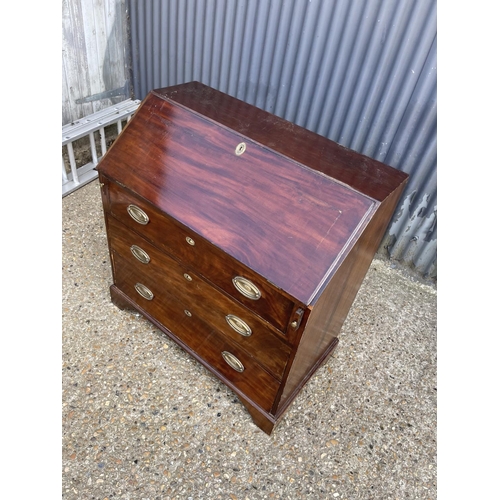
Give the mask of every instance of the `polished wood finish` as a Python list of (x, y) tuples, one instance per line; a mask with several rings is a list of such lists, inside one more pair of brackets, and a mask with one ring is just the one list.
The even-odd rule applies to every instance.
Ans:
[[(288, 323), (288, 319), (294, 308), (295, 301), (278, 290), (263, 277), (199, 236), (196, 232), (172, 219), (147, 202), (114, 183), (110, 183), (108, 194), (111, 214), (132, 229), (138, 230), (149, 240), (158, 247), (198, 270), (201, 275), (206, 277), (241, 303), (255, 309), (261, 316), (285, 333)], [(235, 289), (232, 280), (233, 276), (242, 276), (247, 278), (257, 285), (262, 294), (261, 300), (254, 301), (245, 297)], [(145, 211), (150, 220), (147, 225), (141, 226), (128, 215), (127, 208), (130, 204), (134, 204)], [(196, 244), (190, 245), (185, 238), (191, 238)]]
[(382, 201), (392, 193), (394, 187), (407, 180), (407, 175), (371, 158), (344, 147), (317, 134), (251, 105), (197, 82), (156, 90), (158, 96), (180, 104), (211, 120), (255, 141), (259, 144), (285, 156), (300, 164), (324, 173), (346, 185), (378, 201)]
[[(134, 186), (134, 192), (204, 239), (267, 279), (277, 287), (306, 304), (313, 300), (320, 286), (334, 271), (372, 212), (375, 204), (373, 200), (313, 170), (309, 169), (230, 130), (213, 124), (205, 118), (167, 101), (152, 93), (146, 99), (120, 139), (119, 148), (108, 156), (105, 171), (108, 178), (124, 186)], [(235, 148), (242, 142), (246, 143), (246, 150), (241, 156), (235, 155)], [(136, 147), (141, 143), (148, 147)]]
[(340, 330), (406, 183), (407, 175), (197, 82), (152, 91), (98, 166), (113, 271), (112, 300), (118, 307), (135, 308), (237, 393), (256, 424), (270, 434), (304, 385), (337, 346)]
[[(219, 334), (194, 315), (189, 317), (183, 311), (181, 303), (174, 301), (148, 301), (136, 294), (129, 288), (130, 295), (115, 284), (111, 286), (111, 295), (114, 304), (123, 309), (127, 308), (137, 311), (153, 323), (200, 362), (213, 374), (232, 389), (248, 406), (258, 408), (264, 415), (269, 412), (279, 387), (278, 381), (262, 368), (247, 352)], [(242, 361), (245, 371), (239, 373), (226, 364), (221, 355), (222, 351), (229, 351)]]
[(404, 186), (403, 183), (384, 201), (366, 229), (336, 273), (315, 306), (311, 308), (306, 328), (301, 338), (301, 348), (294, 359), (283, 390), (277, 412), (283, 412), (310, 377), (326, 360), (338, 343), (338, 336), (349, 311), (384, 234), (388, 219), (392, 214), (395, 203), (398, 199)]
[[(130, 277), (126, 275), (128, 269), (134, 270), (140, 267), (143, 283), (157, 295), (159, 289), (162, 297), (182, 300), (188, 309), (207, 323), (243, 347), (253, 356), (259, 359), (264, 368), (277, 378), (281, 378), (291, 350), (290, 346), (281, 337), (280, 332), (272, 328), (269, 324), (199, 276), (195, 270), (169, 256), (113, 218), (108, 221), (109, 236), (111, 251), (121, 260), (119, 265), (113, 258), (115, 281), (118, 285), (122, 281), (124, 286), (131, 282)], [(243, 336), (232, 328), (226, 319), (226, 315), (233, 315), (244, 321), (251, 331), (250, 336)], [(148, 264), (139, 263), (130, 250), (132, 245), (136, 245), (147, 253), (150, 259)], [(210, 301), (211, 307), (205, 306)]]

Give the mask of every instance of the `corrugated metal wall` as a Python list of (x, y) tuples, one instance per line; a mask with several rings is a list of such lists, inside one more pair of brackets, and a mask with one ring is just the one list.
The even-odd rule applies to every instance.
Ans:
[(142, 100), (151, 89), (197, 80), (325, 136), (341, 144), (409, 173), (412, 178), (382, 244), (391, 257), (408, 265), (427, 277), (436, 277), (436, 162), (436, 0), (129, 0), (134, 96)]
[(129, 49), (128, 23), (126, 13), (126, 0), (62, 0), (62, 125), (65, 125), (130, 97), (131, 93), (129, 60), (130, 56)]

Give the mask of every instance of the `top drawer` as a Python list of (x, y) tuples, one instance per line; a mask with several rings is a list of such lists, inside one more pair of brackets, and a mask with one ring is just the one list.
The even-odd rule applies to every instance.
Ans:
[(109, 211), (120, 221), (175, 257), (189, 265), (209, 280), (283, 332), (287, 331), (288, 324), (296, 305), (270, 282), (207, 241), (196, 233), (166, 215), (147, 202), (112, 182), (108, 182)]

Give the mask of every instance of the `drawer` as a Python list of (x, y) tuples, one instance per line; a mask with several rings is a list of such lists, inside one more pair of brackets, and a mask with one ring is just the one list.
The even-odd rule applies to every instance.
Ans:
[[(228, 385), (254, 402), (266, 411), (270, 411), (280, 386), (279, 381), (261, 367), (257, 361), (238, 345), (216, 331), (190, 310), (190, 306), (182, 301), (164, 294), (160, 282), (151, 281), (135, 266), (131, 266), (119, 256), (114, 256), (118, 271), (115, 278), (115, 285), (149, 315), (153, 317), (167, 328), (170, 332), (190, 349)], [(144, 286), (152, 295), (148, 298), (144, 288), (137, 289), (138, 284)]]
[(285, 333), (295, 308), (295, 303), (280, 290), (267, 280), (178, 222), (163, 213), (147, 202), (112, 182), (108, 182), (110, 209), (112, 215), (156, 245), (193, 268), (200, 274), (283, 332)]
[(279, 333), (243, 306), (212, 286), (191, 270), (159, 250), (146, 240), (110, 216), (108, 222), (108, 234), (111, 251), (120, 256), (120, 261), (115, 263), (115, 274), (123, 274), (120, 267), (136, 268), (145, 281), (156, 284), (162, 295), (176, 297), (188, 304), (189, 310), (213, 327), (232, 339), (254, 357), (276, 378), (281, 379), (290, 354), (290, 346), (278, 337)]

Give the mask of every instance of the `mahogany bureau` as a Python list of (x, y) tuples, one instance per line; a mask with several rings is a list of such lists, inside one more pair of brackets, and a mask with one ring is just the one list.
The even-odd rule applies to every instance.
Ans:
[(151, 91), (98, 166), (113, 276), (111, 299), (118, 307), (136, 309), (236, 393), (258, 427), (270, 434), (306, 382), (337, 346), (340, 329), (382, 238), (408, 178), (406, 174), (339, 145), (327, 139), (197, 82)]

